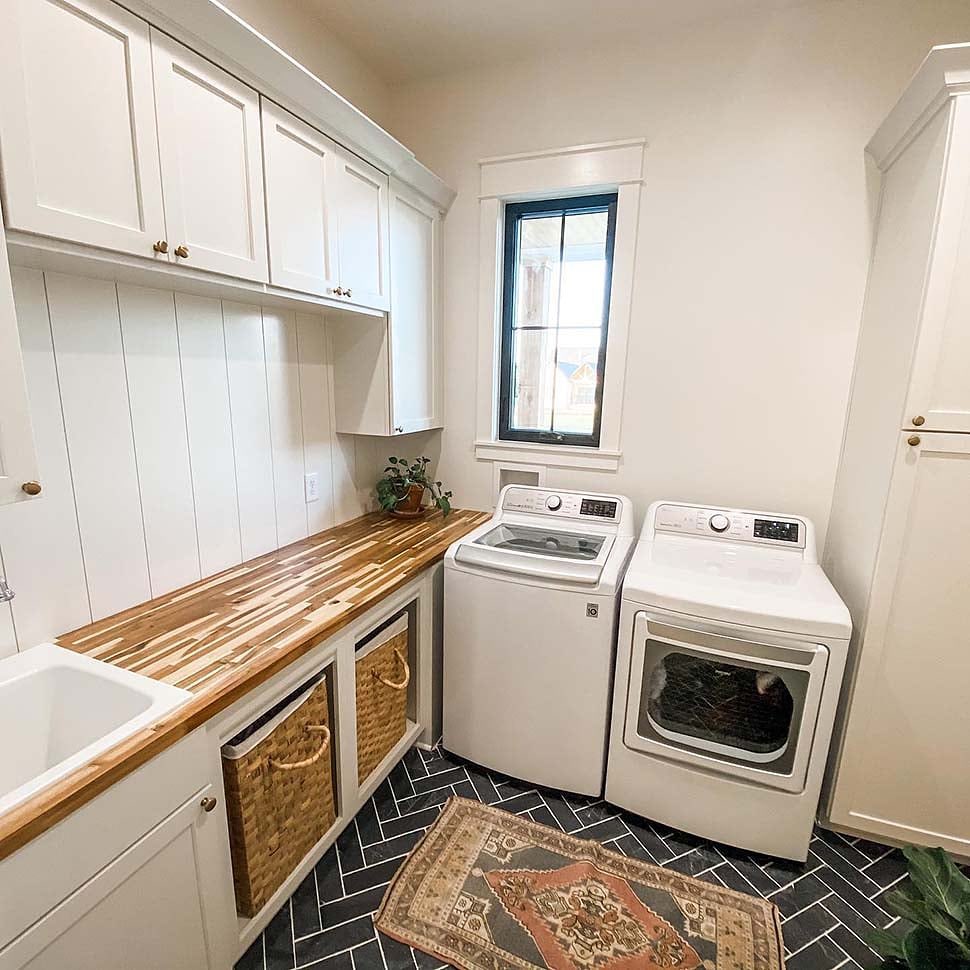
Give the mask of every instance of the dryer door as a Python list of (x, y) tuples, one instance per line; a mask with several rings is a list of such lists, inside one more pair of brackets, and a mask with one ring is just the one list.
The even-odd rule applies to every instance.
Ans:
[(744, 639), (689, 624), (674, 626), (642, 612), (635, 619), (624, 738), (627, 747), (794, 792), (803, 790), (828, 659), (828, 650), (824, 645), (786, 640), (775, 643)]

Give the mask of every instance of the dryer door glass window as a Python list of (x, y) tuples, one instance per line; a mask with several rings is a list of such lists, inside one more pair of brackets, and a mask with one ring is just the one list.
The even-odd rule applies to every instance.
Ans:
[(509, 550), (580, 561), (593, 561), (598, 557), (606, 537), (579, 533), (569, 533), (508, 524), (503, 524), (490, 531), (475, 541), (479, 544), (502, 550)]
[(789, 764), (798, 734), (810, 673), (765, 662), (729, 660), (648, 639), (640, 695), (638, 730), (641, 736), (655, 735), (684, 747), (715, 752), (733, 760), (753, 762), (778, 769)]

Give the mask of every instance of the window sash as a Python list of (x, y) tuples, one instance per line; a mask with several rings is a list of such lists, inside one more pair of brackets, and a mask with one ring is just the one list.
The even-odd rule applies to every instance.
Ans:
[[(507, 204), (505, 208), (501, 357), (500, 372), (498, 439), (503, 440), (597, 448), (600, 444), (603, 392), (605, 380), (606, 356), (616, 223), (617, 193), (604, 194)], [(511, 427), (515, 305), (518, 262), (519, 236), (523, 217), (558, 216), (563, 220), (560, 247), (560, 274), (562, 270), (563, 240), (566, 216), (604, 210), (608, 214), (605, 247), (604, 291), (597, 362), (597, 380), (594, 402), (593, 426), (590, 434), (515, 428)], [(559, 331), (558, 321), (556, 327), (536, 327), (527, 329)]]

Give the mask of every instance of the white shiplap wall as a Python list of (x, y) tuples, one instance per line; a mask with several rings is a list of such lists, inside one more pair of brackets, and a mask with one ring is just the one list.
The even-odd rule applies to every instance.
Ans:
[[(354, 440), (335, 436), (332, 426), (332, 383), (322, 316), (232, 303), (209, 298), (13, 267), (14, 292), (44, 490), (41, 499), (0, 508), (0, 559), (16, 598), (0, 610), (0, 656), (22, 649), (351, 518), (362, 511), (354, 478)], [(319, 475), (320, 499), (305, 503), (304, 474)]]

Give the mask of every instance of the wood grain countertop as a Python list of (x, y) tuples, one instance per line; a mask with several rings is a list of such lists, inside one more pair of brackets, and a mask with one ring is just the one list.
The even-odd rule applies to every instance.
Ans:
[(252, 690), (380, 602), (444, 556), (449, 545), (488, 519), (488, 513), (457, 510), (444, 519), (440, 514), (415, 522), (368, 514), (57, 638), (59, 645), (190, 691), (195, 696), (183, 706), (0, 817), (0, 859), (6, 857)]

